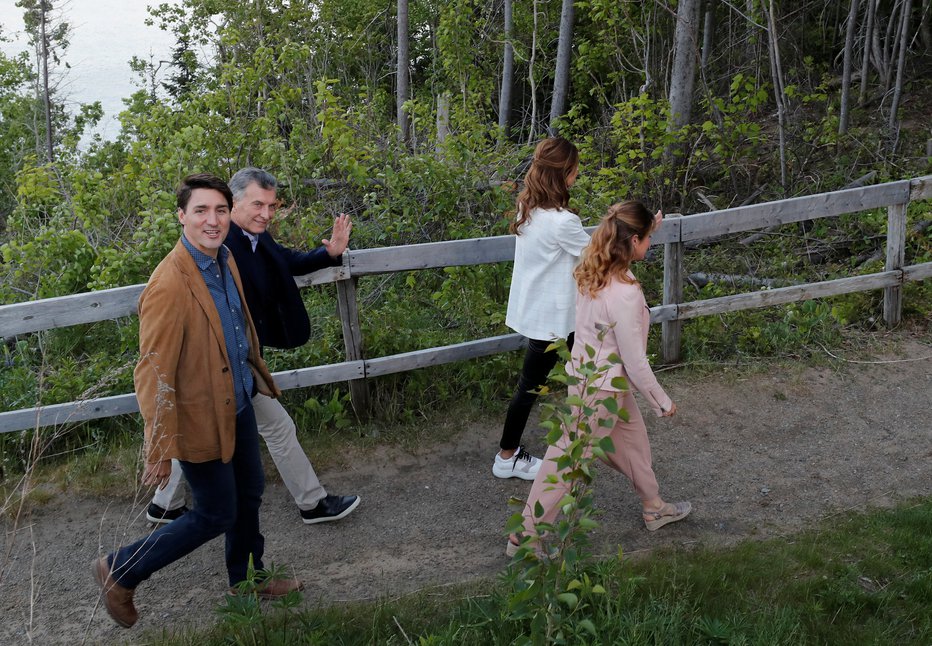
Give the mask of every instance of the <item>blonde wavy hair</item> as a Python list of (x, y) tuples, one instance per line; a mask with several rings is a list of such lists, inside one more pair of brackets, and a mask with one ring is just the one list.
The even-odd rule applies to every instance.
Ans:
[(629, 283), (637, 282), (626, 276), (633, 258), (634, 246), (632, 239), (635, 235), (642, 239), (651, 234), (656, 226), (655, 218), (642, 202), (632, 200), (614, 204), (609, 208), (591, 237), (589, 245), (584, 249), (580, 263), (574, 271), (574, 275), (579, 293), (593, 297), (614, 278)]
[(541, 141), (536, 147), (531, 165), (525, 177), (524, 186), (516, 201), (516, 217), (510, 226), (510, 231), (516, 235), (520, 235), (520, 227), (530, 220), (530, 211), (535, 208), (554, 208), (567, 209), (569, 202), (569, 189), (567, 179), (578, 166), (579, 154), (574, 144), (561, 137), (553, 137)]

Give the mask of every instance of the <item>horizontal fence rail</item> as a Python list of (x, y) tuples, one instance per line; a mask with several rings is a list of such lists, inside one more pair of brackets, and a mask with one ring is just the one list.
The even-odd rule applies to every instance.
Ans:
[[(698, 214), (668, 217), (650, 244), (664, 246), (664, 303), (651, 309), (651, 323), (663, 323), (663, 351), (665, 361), (678, 360), (680, 327), (686, 319), (877, 289), (884, 289), (884, 318), (890, 326), (899, 322), (902, 284), (932, 278), (932, 263), (904, 266), (906, 204), (912, 201), (932, 198), (932, 176)], [(884, 207), (888, 209), (886, 264), (883, 272), (681, 303), (683, 243), (785, 224), (846, 214)], [(283, 390), (349, 381), (354, 402), (365, 397), (365, 379), (517, 350), (523, 345), (523, 338), (516, 333), (371, 359), (362, 358), (362, 345), (355, 292), (355, 280), (362, 276), (456, 266), (464, 266), (513, 261), (515, 245), (514, 235), (347, 251), (341, 265), (296, 278), (298, 287), (336, 283), (348, 360), (340, 363), (274, 373), (275, 381)], [(124, 287), (10, 305), (0, 306), (0, 336), (7, 337), (135, 315), (138, 297), (145, 285)], [(134, 393), (11, 411), (0, 412), (0, 433), (85, 421), (139, 412)]]

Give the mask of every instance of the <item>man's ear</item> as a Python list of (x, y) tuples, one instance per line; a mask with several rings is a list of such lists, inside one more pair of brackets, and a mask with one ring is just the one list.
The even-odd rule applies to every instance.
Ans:
[(183, 226), (184, 224), (184, 214), (185, 216), (183, 209), (179, 208), (177, 211), (177, 216), (179, 221)]

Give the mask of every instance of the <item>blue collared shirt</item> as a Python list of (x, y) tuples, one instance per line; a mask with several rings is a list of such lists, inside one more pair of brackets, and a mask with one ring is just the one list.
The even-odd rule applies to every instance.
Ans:
[(228, 265), (229, 250), (225, 246), (219, 247), (217, 260), (208, 256), (192, 245), (182, 233), (182, 243), (192, 256), (198, 267), (216, 307), (222, 326), (227, 354), (230, 362), (237, 407), (237, 413), (241, 412), (251, 400), (254, 384), (254, 378), (247, 362), (249, 350), (249, 343), (246, 334), (246, 320), (240, 297)]

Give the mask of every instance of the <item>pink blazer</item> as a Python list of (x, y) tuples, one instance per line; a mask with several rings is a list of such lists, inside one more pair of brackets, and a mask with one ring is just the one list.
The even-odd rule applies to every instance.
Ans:
[[(597, 366), (607, 363), (606, 359), (614, 352), (622, 359), (622, 364), (613, 364), (598, 386), (603, 390), (618, 391), (610, 384), (613, 377), (625, 377), (631, 387), (640, 392), (657, 416), (672, 407), (672, 401), (659, 384), (649, 365), (646, 353), (649, 323), (649, 311), (639, 284), (625, 283), (613, 278), (594, 298), (578, 293), (576, 299), (576, 327), (572, 361), (567, 364), (567, 372), (576, 375), (574, 364), (590, 360), (585, 349), (588, 345), (595, 350), (595, 361)], [(604, 334), (600, 341), (599, 336), (603, 330)]]

